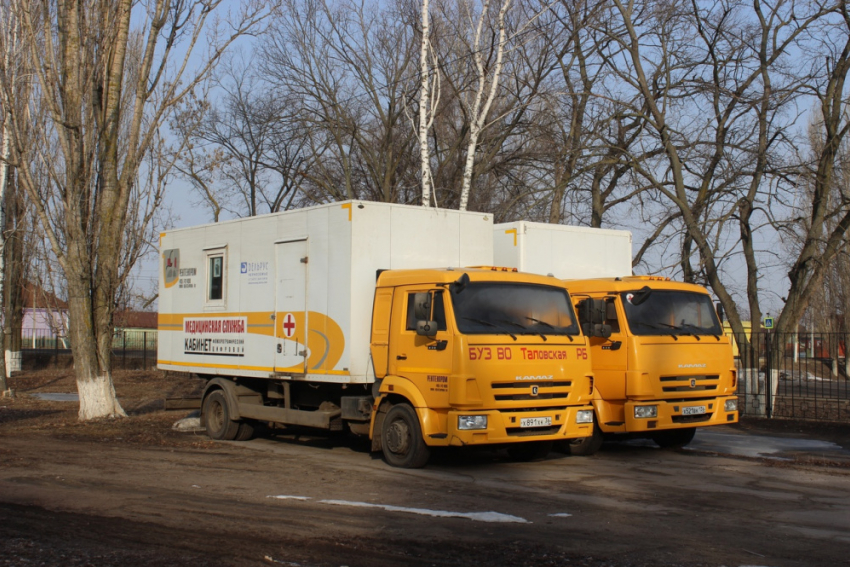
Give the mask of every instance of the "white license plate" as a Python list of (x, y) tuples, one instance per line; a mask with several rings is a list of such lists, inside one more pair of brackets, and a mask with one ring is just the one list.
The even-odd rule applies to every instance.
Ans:
[(520, 418), (520, 426), (523, 428), (552, 426), (552, 417), (534, 417), (532, 418)]
[(701, 415), (706, 413), (706, 406), (692, 406), (688, 407), (682, 407), (682, 415)]

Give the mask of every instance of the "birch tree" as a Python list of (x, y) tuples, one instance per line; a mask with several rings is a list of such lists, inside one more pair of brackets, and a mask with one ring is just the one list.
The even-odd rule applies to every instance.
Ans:
[(418, 111), (418, 138), (420, 153), (420, 173), (422, 192), (421, 204), (426, 207), (430, 206), (433, 183), (429, 141), (429, 132), (433, 124), (435, 111), (439, 101), (439, 71), (431, 42), (430, 4), (429, 0), (422, 0), (421, 13), (420, 73), (420, 86)]
[[(11, 157), (67, 282), (69, 313), (69, 334), (80, 401), (80, 420), (126, 415), (115, 395), (111, 372), (112, 320), (116, 295), (124, 277), (120, 270), (128, 212), (143, 161), (150, 155), (158, 131), (175, 107), (214, 66), (228, 46), (239, 37), (254, 30), (266, 15), (265, 5), (248, 3), (210, 27), (221, 1), (157, 0), (141, 5), (128, 0), (40, 0), (34, 6), (15, 0), (13, 6), (34, 64), (40, 99), (50, 116), (51, 135), (56, 139), (62, 154), (60, 163), (43, 163), (50, 176), (49, 194), (44, 198), (37, 187), (28, 148), (21, 144), (24, 117), (13, 112), (10, 119), (12, 134)], [(12, 85), (4, 78), (0, 85), (6, 102), (12, 98)], [(196, 53), (204, 44), (210, 47), (205, 54)]]
[(484, 56), (485, 50), (482, 44), (486, 30), (486, 24), (490, 15), (491, 0), (484, 0), (477, 22), (471, 48), (471, 52), (477, 74), (477, 87), (469, 100), (461, 99), (465, 107), (469, 121), (469, 137), (466, 150), (466, 157), (463, 172), (459, 210), (466, 210), (468, 203), (478, 142), (486, 123), (489, 112), (498, 91), (502, 70), (502, 66), (508, 40), (508, 34), (506, 26), (506, 17), (511, 5), (511, 0), (503, 0), (499, 9), (496, 22), (497, 38), (493, 68), (489, 69), (485, 65)]

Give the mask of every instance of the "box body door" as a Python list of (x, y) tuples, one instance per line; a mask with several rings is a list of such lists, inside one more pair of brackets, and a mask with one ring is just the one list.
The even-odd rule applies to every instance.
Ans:
[(307, 311), (308, 243), (307, 238), (277, 243), (275, 247), (276, 272), (275, 287), (275, 334), (277, 341), (275, 357), (275, 372), (302, 374), (306, 373), (306, 362), (309, 355), (307, 343), (309, 321)]

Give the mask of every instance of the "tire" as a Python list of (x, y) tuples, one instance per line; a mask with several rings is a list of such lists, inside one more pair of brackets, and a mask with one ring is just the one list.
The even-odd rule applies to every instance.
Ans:
[(211, 438), (217, 440), (232, 440), (236, 439), (239, 429), (239, 422), (232, 421), (230, 417), (231, 413), (225, 393), (220, 390), (215, 390), (209, 394), (204, 401), (203, 408), (203, 419), (207, 434)]
[(414, 409), (407, 402), (391, 406), (384, 419), (381, 430), (381, 444), (384, 457), (389, 465), (402, 468), (421, 468), (426, 464), (430, 456), (430, 450), (424, 441), (418, 417)]
[(526, 462), (544, 459), (549, 453), (553, 446), (553, 441), (531, 441), (516, 443), (508, 446), (507, 451), (512, 460), (519, 462)]
[(685, 428), (663, 431), (656, 433), (651, 436), (652, 440), (662, 448), (678, 448), (683, 447), (690, 443), (694, 437), (696, 428)]
[(593, 431), (591, 436), (574, 440), (568, 443), (569, 454), (575, 456), (590, 456), (598, 452), (602, 445), (604, 435), (597, 425), (594, 422)]
[(256, 422), (248, 420), (244, 420), (239, 422), (238, 423), (238, 430), (234, 440), (239, 441), (247, 441), (251, 439), (255, 436), (256, 430)]

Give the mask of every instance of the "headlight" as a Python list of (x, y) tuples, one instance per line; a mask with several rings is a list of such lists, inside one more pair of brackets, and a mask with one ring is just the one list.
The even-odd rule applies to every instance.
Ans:
[(653, 405), (649, 406), (634, 406), (634, 418), (657, 418), (657, 406)]
[(725, 411), (728, 412), (732, 412), (737, 411), (737, 399), (730, 399), (725, 401)]
[(458, 417), (458, 430), (478, 430), (487, 429), (488, 421), (486, 415), (462, 415)]
[(579, 410), (576, 415), (576, 423), (580, 424), (585, 423), (593, 423), (593, 410)]

